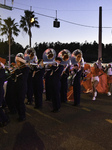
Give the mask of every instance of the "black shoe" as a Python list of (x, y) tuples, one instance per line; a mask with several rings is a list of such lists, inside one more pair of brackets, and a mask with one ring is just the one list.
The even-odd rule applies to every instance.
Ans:
[(0, 127), (3, 127), (3, 123), (1, 121), (0, 123)]
[(12, 115), (17, 114), (17, 111), (11, 111), (8, 113)]
[(3, 122), (3, 126), (5, 126), (10, 122), (9, 118), (7, 121)]
[(27, 119), (25, 118), (18, 118), (18, 121), (21, 122), (25, 121)]
[(32, 102), (26, 102), (26, 105), (32, 105)]
[(50, 112), (56, 113), (60, 111), (59, 109), (54, 109)]
[(67, 104), (69, 102), (65, 101), (63, 101), (61, 102)]
[(43, 107), (39, 107), (35, 106), (34, 109), (36, 109), (41, 110), (42, 108)]
[(45, 99), (45, 101), (52, 101), (49, 99)]
[(40, 107), (34, 106), (34, 109), (38, 109)]
[(80, 104), (73, 104), (72, 106), (80, 107)]

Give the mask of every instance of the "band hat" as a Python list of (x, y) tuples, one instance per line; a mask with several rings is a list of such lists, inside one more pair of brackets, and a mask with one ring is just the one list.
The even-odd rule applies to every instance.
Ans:
[(16, 56), (15, 61), (19, 61), (23, 63), (26, 63), (26, 59), (25, 61), (23, 58)]

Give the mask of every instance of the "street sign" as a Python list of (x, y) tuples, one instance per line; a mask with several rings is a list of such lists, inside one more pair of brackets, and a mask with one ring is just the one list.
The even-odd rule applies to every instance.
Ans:
[(10, 6), (5, 5), (1, 4), (0, 3), (0, 8), (9, 9), (7, 10), (12, 10), (12, 7)]

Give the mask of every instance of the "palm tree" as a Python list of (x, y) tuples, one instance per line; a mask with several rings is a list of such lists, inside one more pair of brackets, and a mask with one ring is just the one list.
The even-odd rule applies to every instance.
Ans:
[(2, 19), (0, 17), (0, 24), (1, 26), (1, 21)]
[(2, 20), (0, 17), (0, 29), (1, 31), (1, 26), (2, 22), (1, 24)]
[(20, 32), (20, 30), (18, 28), (19, 25), (16, 23), (15, 24), (15, 19), (11, 19), (11, 17), (7, 17), (9, 18), (3, 20), (4, 22), (4, 24), (1, 24), (1, 29), (0, 29), (2, 37), (3, 35), (7, 35), (7, 37), (9, 45), (9, 66), (10, 68), (11, 59), (10, 54), (11, 56), (11, 41), (14, 40), (13, 36), (11, 35), (18, 36), (18, 32)]
[(23, 16), (21, 16), (20, 24), (20, 28), (24, 28), (23, 29), (27, 34), (28, 32), (29, 38), (29, 45), (31, 48), (31, 42), (32, 34), (31, 29), (32, 27), (36, 27), (39, 28), (40, 27), (37, 20), (39, 18), (35, 17), (34, 12), (34, 11), (25, 10), (24, 13), (26, 14)]

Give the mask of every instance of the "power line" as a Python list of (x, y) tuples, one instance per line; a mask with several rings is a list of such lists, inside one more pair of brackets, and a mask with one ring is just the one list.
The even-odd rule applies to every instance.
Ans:
[[(81, 10), (82, 9), (77, 9), (73, 10), (69, 9), (57, 9), (57, 11), (84, 11), (82, 12), (86, 11), (84, 12), (89, 11), (99, 11), (97, 10), (93, 10), (87, 9), (89, 10), (85, 9)], [(38, 7), (32, 6), (32, 7), (36, 8), (41, 9), (52, 11), (56, 11), (54, 9), (46, 8)], [(14, 0), (14, 3), (19, 4), (23, 6), (23, 5), (26, 6), (30, 7), (30, 5), (25, 4), (16, 2)], [(103, 11), (112, 11), (112, 8), (108, 9), (103, 9)], [(11, 2), (13, 1), (11, 0), (7, 0)]]
[[(72, 24), (85, 27), (94, 28), (99, 28), (95, 26), (90, 26), (76, 23), (68, 21), (58, 18), (58, 20)], [(46, 17), (55, 19), (55, 17), (46, 15), (44, 14), (39, 13), (35, 12), (33, 13)], [(25, 10), (20, 8), (15, 7), (13, 7), (13, 8), (21, 10)], [(111, 26), (111, 28), (112, 28), (112, 27)]]
[[(96, 26), (93, 26), (85, 25), (73, 22), (68, 21), (63, 19), (58, 18), (58, 20), (68, 23), (73, 24), (79, 26), (91, 28), (100, 28)], [(55, 17), (46, 15), (44, 14), (39, 13), (35, 12), (34, 13), (39, 15), (42, 16), (55, 19)], [(13, 7), (13, 8), (21, 10), (25, 10), (26, 9), (16, 8), (18, 7)], [(101, 27), (104, 28), (112, 28), (112, 27)]]
[[(91, 26), (80, 24), (68, 21), (62, 19), (58, 19), (58, 20), (68, 23), (73, 24), (79, 26), (91, 28), (97, 28), (99, 27), (93, 26)], [(112, 27), (111, 26), (111, 28), (112, 28)]]
[[(68, 23), (72, 24), (83, 27), (92, 28), (99, 28), (96, 26), (91, 26), (77, 23), (68, 21), (63, 19), (58, 18), (58, 20)], [(42, 16), (50, 18), (55, 19), (55, 17), (46, 15), (44, 14), (39, 13), (35, 12), (34, 13), (39, 15)], [(14, 9), (16, 9), (24, 11), (26, 10), (21, 8), (16, 7), (12, 7)], [(104, 28), (112, 28), (112, 27), (101, 27)]]

